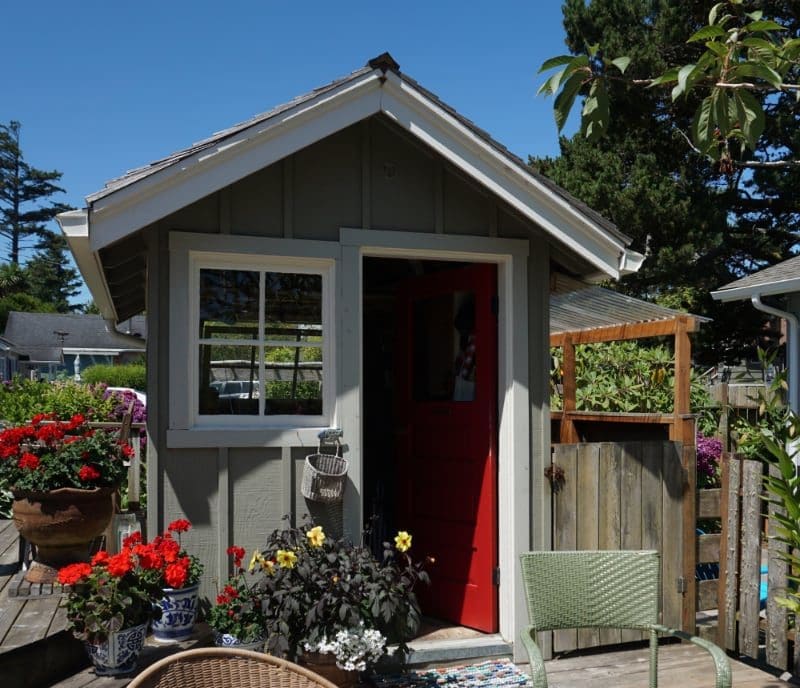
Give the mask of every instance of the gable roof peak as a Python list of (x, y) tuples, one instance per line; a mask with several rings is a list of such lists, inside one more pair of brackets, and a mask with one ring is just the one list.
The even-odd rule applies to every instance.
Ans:
[(371, 69), (380, 69), (384, 75), (388, 70), (400, 74), (400, 65), (391, 55), (388, 51), (387, 51), (369, 60), (367, 64)]

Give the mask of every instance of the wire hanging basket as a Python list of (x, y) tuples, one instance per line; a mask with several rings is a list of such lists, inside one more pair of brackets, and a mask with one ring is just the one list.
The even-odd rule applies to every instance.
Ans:
[(306, 456), (301, 485), (301, 493), (306, 499), (323, 503), (334, 503), (343, 500), (345, 480), (349, 464), (348, 460), (341, 456), (341, 446), (337, 440), (334, 454), (323, 452), (321, 443), (317, 453)]

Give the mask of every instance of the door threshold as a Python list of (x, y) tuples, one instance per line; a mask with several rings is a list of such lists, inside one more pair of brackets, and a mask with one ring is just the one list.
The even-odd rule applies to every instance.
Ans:
[[(462, 638), (418, 638), (408, 642), (409, 654), (406, 660), (407, 665), (416, 668), (429, 668), (435, 666), (439, 667), (450, 664), (462, 663), (466, 660), (485, 659), (499, 657), (511, 657), (513, 653), (513, 646), (504, 640), (500, 634), (478, 634), (474, 637)], [(397, 646), (389, 646), (389, 653), (393, 654)]]

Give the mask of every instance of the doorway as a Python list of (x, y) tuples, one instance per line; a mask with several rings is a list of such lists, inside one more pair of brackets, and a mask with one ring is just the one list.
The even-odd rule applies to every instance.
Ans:
[(424, 615), (487, 632), (498, 631), (497, 558), (497, 379), (496, 268), (492, 264), (368, 257), (363, 259), (363, 421), (364, 513), (370, 523), (371, 545), (377, 550), (399, 530), (412, 532), (414, 559), (431, 556), (431, 589), (419, 591)]

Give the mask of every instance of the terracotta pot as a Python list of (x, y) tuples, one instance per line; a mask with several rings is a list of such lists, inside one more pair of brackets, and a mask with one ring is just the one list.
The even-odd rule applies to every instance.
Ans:
[(359, 684), (359, 676), (357, 671), (346, 671), (338, 667), (335, 662), (335, 658), (331, 653), (304, 652), (298, 659), (298, 663), (330, 681), (340, 688), (353, 688)]
[(96, 488), (88, 490), (73, 488), (62, 488), (46, 492), (33, 492), (13, 490), (13, 519), (16, 527), (21, 535), (36, 546), (36, 556), (25, 577), (27, 581), (34, 583), (51, 583), (56, 580), (58, 569), (64, 565), (89, 559), (89, 547), (92, 540), (104, 532), (110, 521), (113, 511), (112, 494), (116, 488)]

